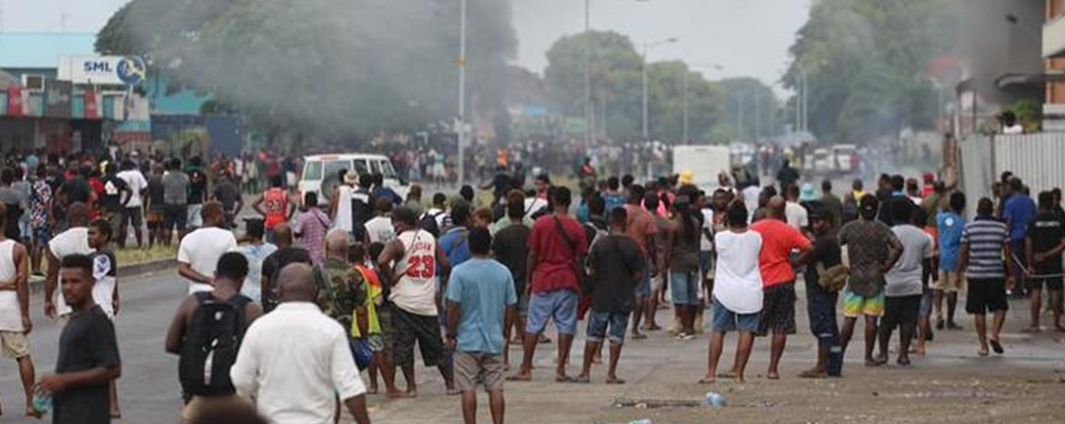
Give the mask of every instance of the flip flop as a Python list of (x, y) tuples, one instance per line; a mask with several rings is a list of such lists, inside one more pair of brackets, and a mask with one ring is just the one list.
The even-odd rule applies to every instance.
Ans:
[(585, 377), (579, 376), (577, 377), (572, 379), (571, 383), (578, 384), (589, 384), (590, 382), (590, 377)]
[(507, 376), (505, 381), (520, 382), (528, 382), (532, 380), (532, 376), (530, 375), (512, 374), (514, 375)]
[(977, 353), (979, 357), (985, 357), (989, 356), (989, 351), (987, 350), (982, 349), (977, 351)]
[(823, 379), (828, 376), (824, 373), (820, 373), (810, 370), (801, 372), (798, 376), (801, 378), (808, 379)]
[(1004, 354), (1004, 349), (999, 340), (995, 339), (990, 339), (989, 342), (994, 352), (999, 355)]
[(699, 386), (700, 385), (708, 385), (715, 384), (717, 380), (704, 378), (698, 381)]
[(647, 338), (647, 335), (642, 333), (636, 333), (638, 334), (634, 334), (630, 337), (634, 340), (642, 340)]
[(575, 380), (571, 377), (564, 375), (556, 375), (555, 380), (556, 383), (573, 383), (574, 381)]
[(612, 379), (608, 378), (609, 379), (605, 380), (605, 384), (612, 385), (621, 385), (626, 384), (625, 380), (616, 378)]

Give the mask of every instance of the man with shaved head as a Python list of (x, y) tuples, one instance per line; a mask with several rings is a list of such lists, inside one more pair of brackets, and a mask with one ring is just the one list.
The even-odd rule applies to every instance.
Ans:
[(286, 223), (281, 223), (274, 227), (274, 243), (278, 249), (263, 260), (261, 271), (260, 297), (264, 311), (268, 312), (277, 306), (278, 300), (274, 283), (279, 271), (289, 264), (298, 262), (308, 264), (312, 263), (309, 252), (302, 248), (292, 246), (292, 232), (290, 226)]
[(278, 294), (281, 303), (275, 310), (256, 321), (246, 333), (236, 362), (229, 373), (239, 395), (255, 398), (258, 412), (275, 424), (331, 423), (335, 420), (334, 406), (338, 396), (358, 424), (370, 424), (366, 404), (365, 387), (360, 377), (349, 347), (348, 330), (321, 312), (315, 302), (318, 296), (311, 266), (303, 263), (293, 263), (283, 268), (278, 274)]
[[(756, 335), (765, 337), (772, 329), (771, 355), (767, 377), (772, 380), (779, 379), (779, 363), (785, 349), (787, 335), (796, 333), (794, 304), (796, 300), (794, 266), (806, 262), (814, 253), (812, 242), (800, 231), (785, 222), (786, 201), (783, 197), (773, 196), (766, 206), (766, 218), (751, 225), (751, 229), (762, 236), (762, 247), (759, 257), (759, 265), (763, 286), (763, 307)], [(799, 254), (793, 255), (796, 250)]]
[(320, 288), (316, 301), (323, 312), (334, 319), (345, 329), (351, 329), (355, 312), (359, 314), (358, 322), (363, 325), (367, 323), (366, 310), (363, 306), (365, 302), (366, 294), (365, 281), (360, 273), (347, 262), (349, 245), (348, 240), (348, 234), (342, 230), (334, 230), (326, 235), (326, 258), (320, 266), (320, 271), (324, 277), (320, 283), (327, 285)]

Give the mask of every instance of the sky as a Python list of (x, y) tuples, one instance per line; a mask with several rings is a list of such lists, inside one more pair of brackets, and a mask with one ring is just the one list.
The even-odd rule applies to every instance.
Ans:
[[(734, 76), (753, 76), (768, 84), (777, 84), (789, 58), (787, 50), (793, 41), (795, 33), (807, 19), (811, 0), (591, 0), (591, 28), (598, 30), (614, 30), (630, 36), (636, 45), (675, 37), (679, 42), (654, 48), (648, 54), (650, 60), (680, 59), (688, 62), (711, 79)], [(102, 28), (110, 15), (129, 0), (0, 0), (0, 29), (11, 31), (54, 31), (95, 32)], [(584, 2), (580, 0), (511, 0), (513, 4), (514, 22), (518, 34), (519, 48), (516, 64), (541, 73), (546, 65), (545, 52), (558, 37), (582, 32), (584, 27)], [(722, 69), (713, 69), (712, 65), (720, 65)]]

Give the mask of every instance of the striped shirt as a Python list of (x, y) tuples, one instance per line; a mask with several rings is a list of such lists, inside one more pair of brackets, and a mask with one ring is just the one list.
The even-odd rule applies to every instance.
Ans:
[(966, 272), (966, 279), (993, 279), (1005, 277), (1003, 250), (1009, 240), (1009, 235), (1006, 225), (998, 221), (990, 219), (978, 219), (965, 225), (962, 235), (961, 243), (968, 246), (968, 266)]

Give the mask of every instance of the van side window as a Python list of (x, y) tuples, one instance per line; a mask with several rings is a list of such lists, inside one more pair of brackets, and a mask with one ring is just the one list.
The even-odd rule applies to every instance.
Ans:
[(311, 181), (322, 180), (322, 161), (309, 161), (304, 166), (302, 179), (305, 180)]

